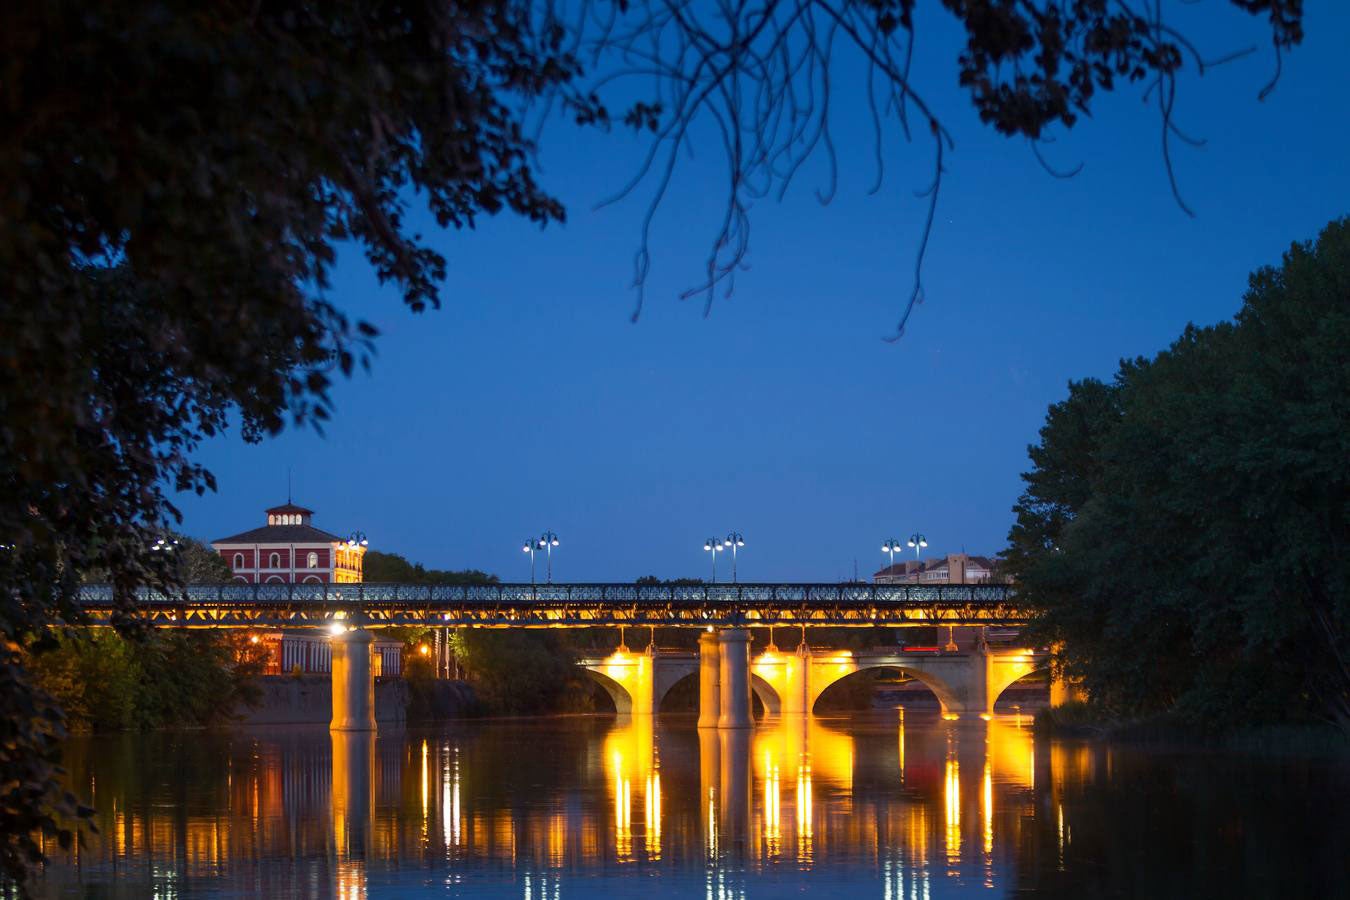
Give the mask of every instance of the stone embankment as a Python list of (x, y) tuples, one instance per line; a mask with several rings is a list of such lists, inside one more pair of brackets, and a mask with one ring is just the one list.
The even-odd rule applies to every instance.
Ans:
[[(297, 676), (290, 675), (268, 676), (257, 679), (263, 693), (257, 707), (239, 707), (236, 714), (244, 725), (327, 724), (332, 716), (331, 678), (325, 674)], [(377, 723), (392, 725), (407, 722), (461, 717), (476, 714), (478, 702), (471, 687), (462, 681), (432, 681), (420, 690), (413, 690), (408, 682), (400, 678), (376, 679), (375, 690), (375, 712)]]

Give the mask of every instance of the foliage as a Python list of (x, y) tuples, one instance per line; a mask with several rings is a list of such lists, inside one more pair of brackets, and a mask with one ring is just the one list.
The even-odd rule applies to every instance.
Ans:
[(258, 692), (252, 678), (263, 671), (264, 655), (241, 635), (214, 631), (157, 631), (136, 640), (128, 640), (107, 629), (69, 632), (61, 637), (57, 647), (35, 655), (27, 662), (36, 684), (59, 702), (72, 729), (84, 731), (140, 730), (174, 726), (208, 726), (223, 723), (240, 703), (255, 702)]
[(1008, 559), (1022, 597), (1039, 608), (1037, 626), (1046, 640), (1063, 643), (1059, 661), (1109, 711), (1129, 718), (1170, 711), (1210, 728), (1321, 715), (1350, 728), (1350, 485), (1350, 366), (1350, 219), (1330, 223), (1315, 242), (1292, 245), (1280, 267), (1255, 271), (1236, 320), (1205, 328), (1192, 327), (1155, 359), (1123, 362), (1114, 382), (1074, 382), (1067, 399), (1051, 408), (1016, 513)]
[[(859, 141), (832, 133), (833, 118), (871, 120), (863, 151), (872, 155), (875, 193), (885, 175), (889, 135), (930, 144), (933, 162), (916, 191), (926, 207), (926, 218), (894, 339), (898, 339), (922, 291), (922, 266), (944, 176), (944, 156), (955, 147), (947, 116), (930, 98), (925, 68), (912, 66), (925, 28), (916, 27), (917, 0), (786, 0), (759, 4), (679, 3), (645, 0), (618, 3), (619, 15), (604, 0), (542, 5), (545, 23), (558, 22), (585, 51), (598, 94), (642, 97), (623, 114), (624, 123), (653, 137), (637, 173), (606, 203), (625, 198), (644, 184), (649, 200), (633, 264), (638, 317), (651, 260), (649, 240), (654, 217), (683, 158), (706, 149), (692, 136), (712, 132), (726, 172), (700, 278), (683, 296), (702, 295), (707, 315), (720, 285), (729, 293), (750, 249), (751, 211), (764, 197), (782, 198), (809, 159), (824, 164), (825, 176), (815, 195), (825, 204), (839, 188), (837, 146), (855, 149)], [(1039, 147), (1092, 113), (1101, 95), (1132, 87), (1157, 111), (1163, 162), (1176, 201), (1186, 211), (1170, 164), (1173, 142), (1198, 143), (1180, 128), (1172, 113), (1183, 78), (1256, 51), (1241, 47), (1217, 58), (1206, 58), (1171, 20), (1172, 4), (1063, 0), (942, 0), (927, 5), (950, 14), (965, 35), (953, 68), (982, 121), (1002, 135), (1025, 140), (1046, 171), (1067, 178), (1046, 162)], [(1302, 39), (1302, 0), (1235, 0), (1205, 9), (1206, 22), (1236, 10), (1267, 19), (1275, 76), (1259, 94), (1264, 97), (1275, 87), (1282, 53)], [(591, 112), (607, 122), (603, 103)]]
[[(354, 246), (415, 312), (439, 305), (446, 261), (405, 224), (409, 198), (425, 204), (440, 227), (471, 228), (479, 215), (509, 211), (542, 225), (563, 218), (564, 210), (535, 180), (525, 111), (564, 109), (579, 123), (606, 124), (611, 116), (593, 91), (577, 87), (582, 58), (611, 61), (619, 71), (596, 71), (597, 89), (654, 47), (659, 99), (633, 104), (617, 119), (653, 131), (652, 157), (674, 161), (687, 146), (691, 117), (705, 111), (731, 129), (732, 197), (708, 265), (708, 287), (733, 272), (748, 241), (747, 194), (782, 187), (826, 134), (831, 47), (840, 35), (866, 60), (869, 101), (875, 77), (908, 132), (907, 109), (916, 110), (941, 155), (945, 131), (910, 85), (908, 64), (914, 0), (802, 0), (779, 7), (708, 6), (723, 22), (660, 5), (617, 3), (563, 9), (555, 4), (466, 2), (209, 4), (148, 0), (96, 4), (56, 0), (0, 5), (0, 422), (0, 639), (38, 654), (50, 644), (46, 629), (81, 620), (74, 601), (81, 574), (105, 569), (124, 613), (132, 610), (138, 586), (177, 591), (184, 577), (152, 541), (180, 519), (170, 492), (214, 489), (213, 475), (193, 459), (197, 446), (236, 420), (250, 441), (278, 432), (287, 422), (320, 425), (329, 416), (332, 373), (367, 364), (375, 328), (349, 319), (326, 298), (338, 245)], [(1155, 17), (1110, 12), (1098, 1), (1004, 3), (944, 2), (970, 36), (957, 68), (982, 116), (1001, 131), (1035, 137), (1049, 121), (1067, 123), (1116, 78), (1147, 81), (1167, 105), (1189, 44)], [(54, 783), (42, 774), (62, 718), (11, 657), (0, 698), (0, 719), (13, 723), (0, 758), (0, 785), (15, 785), (0, 822), (0, 862), (18, 880), (41, 851), (31, 835), (48, 826)], [(1231, 0), (1234, 7), (1268, 17), (1276, 51), (1301, 39), (1300, 0)], [(636, 262), (639, 286), (647, 272), (646, 234)], [(726, 98), (736, 98), (729, 119), (714, 105)]]
[(368, 550), (362, 560), (365, 581), (379, 583), (398, 583), (444, 585), (488, 585), (500, 583), (498, 576), (475, 570), (447, 570), (427, 569), (420, 563), (411, 563), (401, 555)]
[(638, 577), (635, 583), (640, 586), (700, 586), (706, 583), (702, 578), (690, 578), (660, 579), (656, 576), (652, 575)]
[[(232, 581), (233, 573), (229, 566), (218, 553), (202, 542), (172, 531), (168, 531), (151, 541), (151, 548), (164, 555), (172, 576), (183, 584), (215, 584)], [(110, 572), (105, 568), (100, 567), (81, 571), (81, 582), (93, 584), (101, 584), (110, 582)]]
[(559, 711), (565, 704), (565, 698), (576, 692), (576, 683), (581, 677), (575, 669), (576, 649), (569, 634), (556, 630), (518, 630), (456, 629), (451, 638), (452, 649), (468, 681), (474, 688), (486, 711), (497, 714), (524, 714)]

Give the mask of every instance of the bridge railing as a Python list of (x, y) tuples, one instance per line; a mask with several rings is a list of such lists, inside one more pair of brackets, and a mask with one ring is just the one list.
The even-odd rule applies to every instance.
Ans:
[[(166, 594), (144, 587), (136, 597), (141, 606), (174, 605), (248, 606), (253, 607), (310, 605), (378, 607), (385, 605), (408, 606), (613, 606), (620, 605), (729, 606), (751, 608), (756, 606), (907, 605), (1003, 605), (1013, 601), (1012, 587), (1002, 584), (936, 585), (808, 584), (648, 585), (626, 584), (552, 584), (438, 585), (371, 583), (338, 584), (296, 583), (270, 583), (255, 584), (233, 583), (187, 585), (180, 593)], [(113, 600), (112, 587), (94, 584), (81, 587), (80, 604), (90, 608), (111, 607)]]

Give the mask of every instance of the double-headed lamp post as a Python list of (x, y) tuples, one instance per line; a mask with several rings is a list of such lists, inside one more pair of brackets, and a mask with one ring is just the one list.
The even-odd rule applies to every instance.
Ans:
[(916, 553), (916, 561), (920, 556), (920, 552), (922, 548), (926, 548), (928, 544), (924, 535), (916, 532), (915, 534), (911, 535), (907, 543), (910, 548), (914, 548)]
[(538, 545), (537, 539), (529, 538), (524, 543), (522, 547), (523, 552), (529, 554), (531, 563), (531, 585), (534, 586), (536, 580), (535, 573), (535, 554), (537, 550), (542, 548)]
[(546, 530), (541, 536), (538, 544), (546, 550), (547, 569), (546, 582), (551, 584), (551, 552), (553, 548), (559, 546), (560, 542), (557, 534), (550, 530)]
[(717, 553), (725, 549), (723, 543), (718, 538), (709, 538), (705, 541), (704, 550), (711, 553), (712, 561), (712, 583), (716, 584), (716, 559)]
[(551, 551), (553, 547), (559, 546), (560, 542), (557, 534), (551, 531), (546, 531), (538, 538), (531, 538), (524, 542), (522, 550), (530, 555), (531, 563), (531, 586), (535, 585), (536, 581), (535, 566), (535, 556), (538, 550), (545, 550), (547, 562), (547, 583), (551, 583)]
[(898, 540), (893, 538), (884, 541), (880, 551), (889, 555), (889, 567), (893, 569), (894, 563), (894, 553), (902, 551), (902, 543)]
[(737, 549), (746, 545), (742, 535), (738, 532), (733, 531), (727, 536), (724, 546), (730, 548), (733, 555), (733, 583), (737, 582)]

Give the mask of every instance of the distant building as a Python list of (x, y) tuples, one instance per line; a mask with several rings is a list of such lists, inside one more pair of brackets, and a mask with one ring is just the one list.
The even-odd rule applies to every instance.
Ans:
[(354, 583), (363, 581), (362, 561), (366, 547), (312, 526), (313, 510), (289, 503), (266, 510), (266, 525), (212, 542), (212, 546), (229, 565), (236, 581), (251, 583)]
[(992, 581), (996, 563), (988, 557), (960, 553), (930, 560), (914, 560), (888, 566), (873, 574), (874, 584), (978, 584)]

